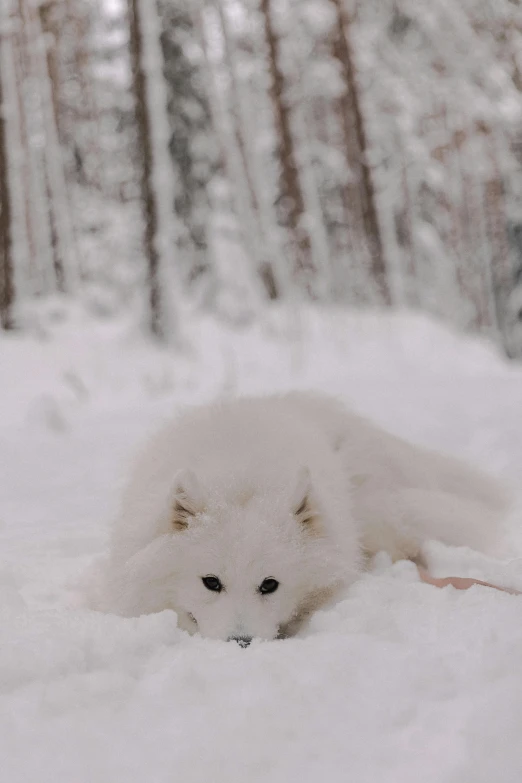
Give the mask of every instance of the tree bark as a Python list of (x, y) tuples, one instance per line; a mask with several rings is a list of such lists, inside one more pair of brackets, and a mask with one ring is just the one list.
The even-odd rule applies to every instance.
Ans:
[(9, 183), (8, 158), (5, 107), (3, 96), (2, 81), (0, 72), (0, 326), (6, 330), (14, 328), (12, 310), (14, 299), (11, 210)]
[[(58, 118), (54, 111), (57, 107), (56, 95), (57, 85), (53, 86), (48, 66), (48, 42), (42, 28), (40, 9), (27, 0), (18, 0), (22, 20), (30, 72), (30, 85), (38, 94), (37, 109), (30, 120), (46, 140), (42, 150), (35, 150), (36, 163), (41, 169), (38, 175), (42, 180), (38, 185), (38, 196), (47, 211), (48, 235), (50, 242), (55, 287), (59, 292), (70, 291), (77, 271), (76, 242), (65, 174), (65, 166), (58, 133)], [(59, 45), (55, 41), (53, 46)]]
[(295, 274), (298, 280), (302, 280), (306, 289), (311, 292), (311, 280), (315, 272), (312, 261), (310, 237), (304, 225), (305, 203), (300, 181), (294, 141), (291, 126), (291, 109), (285, 97), (285, 79), (281, 66), (280, 42), (273, 25), (271, 0), (261, 0), (260, 7), (264, 22), (266, 43), (268, 48), (268, 67), (270, 79), (269, 93), (273, 109), (277, 141), (277, 154), (280, 166), (279, 195), (278, 203), (280, 223), (287, 229), (290, 235), (290, 245), (294, 263)]
[(484, 213), (486, 234), (490, 252), (489, 271), (493, 297), (493, 305), (495, 324), (500, 331), (505, 346), (510, 354), (512, 350), (510, 330), (510, 306), (509, 301), (515, 278), (515, 270), (508, 235), (508, 216), (506, 212), (506, 199), (502, 174), (495, 148), (495, 142), (492, 134), (486, 136), (485, 142), (488, 146), (488, 155), (490, 160), (491, 172), (489, 179), (485, 184), (485, 196)]
[(147, 263), (148, 296), (151, 333), (162, 342), (167, 339), (162, 309), (162, 294), (160, 276), (160, 258), (156, 242), (159, 223), (157, 206), (153, 183), (153, 153), (151, 127), (147, 101), (147, 87), (143, 56), (142, 21), (140, 17), (140, 0), (129, 0), (130, 56), (132, 69), (138, 142), (138, 147), (142, 157), (142, 166), (140, 182), (141, 197), (144, 220), (144, 247)]
[(361, 103), (353, 52), (350, 37), (350, 23), (343, 6), (343, 0), (333, 0), (337, 15), (337, 32), (334, 43), (333, 52), (340, 65), (345, 85), (345, 93), (342, 100), (343, 127), (350, 167), (354, 173), (358, 188), (357, 200), (360, 206), (360, 218), (371, 261), (371, 275), (382, 304), (391, 305), (391, 298), (377, 209), (375, 189), (371, 169), (367, 159), (368, 145), (366, 125)]

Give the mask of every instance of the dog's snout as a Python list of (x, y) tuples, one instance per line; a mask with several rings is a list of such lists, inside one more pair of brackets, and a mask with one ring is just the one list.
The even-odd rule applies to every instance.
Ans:
[(249, 646), (251, 642), (253, 637), (249, 636), (230, 636), (227, 641), (235, 641), (240, 647), (245, 648)]

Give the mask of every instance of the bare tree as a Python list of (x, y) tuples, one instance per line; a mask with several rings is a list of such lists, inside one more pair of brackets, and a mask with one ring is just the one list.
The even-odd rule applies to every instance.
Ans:
[[(8, 158), (5, 103), (3, 96), (3, 87), (0, 70), (0, 324), (3, 329), (10, 329), (14, 327), (12, 312), (14, 297), (12, 245), (12, 233), (9, 184)], [(0, 35), (0, 47), (2, 44), (2, 40)]]
[(233, 161), (230, 167), (237, 195), (238, 213), (244, 225), (245, 244), (255, 267), (255, 273), (260, 276), (265, 291), (272, 300), (278, 298), (282, 293), (277, 267), (277, 254), (274, 250), (270, 229), (271, 215), (267, 216), (267, 206), (263, 202), (267, 189), (267, 177), (266, 172), (259, 173), (259, 155), (255, 142), (256, 129), (253, 120), (252, 99), (241, 80), (235, 40), (231, 31), (226, 6), (221, 0), (215, 0), (214, 5), (219, 18), (223, 36), (224, 52), (224, 59), (229, 77), (229, 134), (229, 149), (236, 150), (237, 154), (232, 154)]
[[(54, 55), (48, 60), (48, 55), (58, 44), (47, 39), (41, 23), (40, 10), (27, 0), (17, 0), (23, 36), (21, 37), (22, 59), (26, 73), (26, 97), (23, 107), (30, 137), (35, 133), (46, 141), (43, 145), (29, 145), (31, 179), (31, 197), (39, 225), (38, 253), (45, 264), (44, 277), (51, 278), (49, 288), (53, 287), (62, 292), (72, 290), (71, 281), (76, 275), (76, 242), (65, 174), (64, 157), (58, 134), (58, 107), (57, 92), (58, 86), (54, 84), (51, 77), (58, 78), (58, 61)], [(47, 270), (48, 265), (52, 266), (52, 274)]]
[(266, 42), (268, 49), (268, 67), (270, 79), (269, 92), (274, 114), (277, 142), (277, 154), (280, 166), (279, 197), (278, 204), (281, 224), (287, 228), (290, 236), (290, 247), (297, 278), (302, 279), (307, 289), (311, 290), (311, 279), (314, 273), (311, 257), (311, 247), (310, 238), (305, 226), (305, 201), (301, 185), (292, 128), (291, 108), (285, 94), (286, 90), (285, 78), (281, 65), (281, 43), (273, 25), (271, 0), (261, 0), (260, 7), (263, 17)]
[(489, 274), (494, 303), (494, 307), (497, 324), (506, 346), (511, 349), (509, 332), (511, 315), (509, 301), (515, 275), (512, 252), (508, 240), (508, 220), (506, 212), (506, 199), (505, 188), (496, 148), (496, 141), (493, 134), (487, 134), (485, 139), (490, 165), (490, 175), (485, 184), (484, 200), (485, 230), (490, 257), (487, 270)]
[(359, 209), (364, 235), (371, 259), (371, 276), (383, 304), (390, 305), (391, 299), (376, 202), (376, 195), (370, 166), (368, 160), (368, 138), (357, 79), (357, 75), (350, 35), (351, 22), (348, 18), (342, 0), (333, 0), (337, 15), (337, 27), (333, 52), (340, 65), (345, 85), (345, 91), (342, 101), (342, 121), (350, 167), (354, 173), (359, 195), (353, 200), (354, 207)]
[[(166, 309), (162, 262), (160, 250), (160, 196), (155, 186), (154, 176), (155, 160), (155, 148), (149, 98), (150, 82), (152, 75), (150, 58), (146, 58), (146, 44), (144, 29), (144, 7), (141, 0), (129, 0), (130, 55), (133, 78), (137, 135), (142, 167), (140, 182), (142, 207), (144, 218), (144, 247), (148, 270), (147, 277), (150, 323), (151, 332), (158, 340), (165, 341), (168, 337), (168, 327), (166, 321)], [(163, 206), (173, 211), (174, 206), (173, 202)], [(154, 0), (146, 0), (155, 6), (152, 11), (157, 14)], [(169, 176), (169, 171), (161, 173), (162, 177)], [(168, 135), (164, 145), (167, 152)], [(160, 72), (159, 79), (163, 78)]]

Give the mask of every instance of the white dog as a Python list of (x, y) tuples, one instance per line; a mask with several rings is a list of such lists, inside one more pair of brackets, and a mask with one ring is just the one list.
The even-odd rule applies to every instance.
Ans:
[(283, 396), (237, 400), (189, 410), (167, 425), (149, 442), (132, 475), (112, 537), (107, 596), (112, 610), (131, 616), (174, 608), (181, 628), (204, 636), (248, 644), (253, 637), (271, 639), (294, 634), (308, 616), (352, 583), (361, 571), (366, 556), (385, 549), (393, 559), (418, 557), (421, 544), (430, 539), (487, 551), (497, 543), (508, 502), (503, 488), (493, 479), (456, 460), (416, 447), (384, 431), (325, 396), (294, 393)]

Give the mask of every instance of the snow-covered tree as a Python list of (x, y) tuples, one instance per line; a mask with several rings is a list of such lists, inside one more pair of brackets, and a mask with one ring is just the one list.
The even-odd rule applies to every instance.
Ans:
[(168, 150), (170, 131), (167, 115), (167, 101), (160, 41), (161, 30), (156, 0), (130, 0), (129, 10), (130, 28), (130, 48), (133, 76), (138, 144), (141, 155), (141, 198), (144, 222), (144, 234), (143, 241), (147, 267), (146, 281), (150, 331), (158, 340), (165, 341), (177, 337), (172, 304), (176, 301), (177, 283), (172, 273), (176, 251), (174, 213), (173, 206), (175, 202), (174, 175)]
[(169, 147), (176, 170), (178, 179), (174, 206), (179, 219), (178, 243), (188, 267), (184, 275), (191, 281), (203, 275), (213, 275), (212, 256), (209, 247), (208, 229), (211, 222), (211, 209), (209, 186), (218, 168), (218, 148), (213, 127), (209, 102), (203, 79), (203, 54), (198, 45), (193, 16), (185, 3), (162, 0), (159, 5), (162, 25), (161, 41), (164, 61), (164, 73), (167, 84), (168, 114), (171, 132)]
[(12, 245), (12, 225), (9, 165), (9, 154), (7, 142), (6, 117), (7, 112), (2, 81), (2, 75), (5, 70), (1, 65), (3, 65), (3, 39), (2, 32), (0, 28), (0, 326), (4, 329), (11, 329), (13, 324), (14, 280)]

